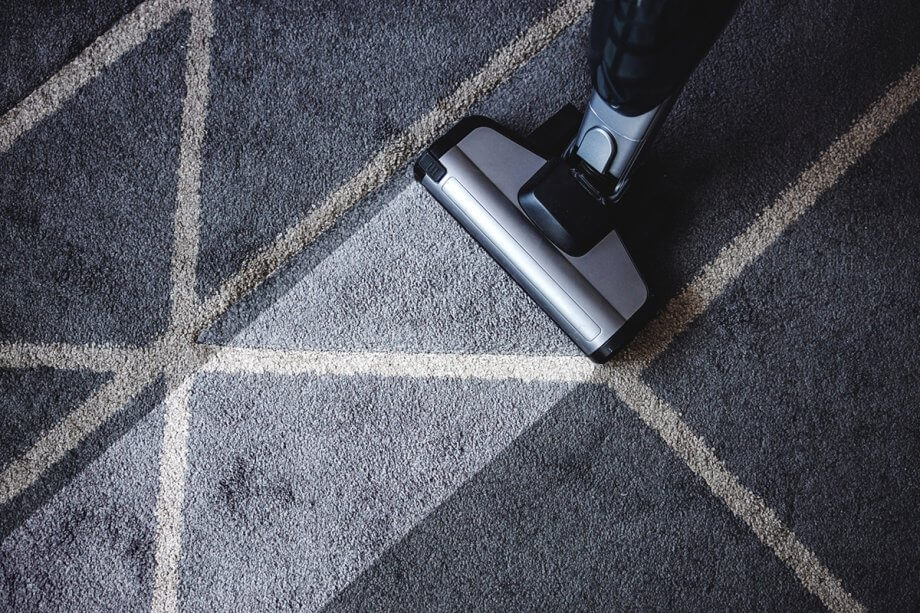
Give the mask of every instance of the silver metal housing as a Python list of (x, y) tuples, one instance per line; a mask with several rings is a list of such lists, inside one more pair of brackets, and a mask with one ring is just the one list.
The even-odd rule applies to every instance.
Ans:
[(582, 257), (571, 257), (553, 246), (527, 218), (518, 205), (518, 193), (524, 183), (539, 170), (546, 160), (520, 144), (489, 127), (475, 127), (437, 159), (446, 171), (436, 182), (429, 173), (419, 178), (421, 182), (510, 274), (588, 356), (598, 360), (598, 353), (605, 353), (614, 337), (648, 300), (647, 287), (616, 232), (611, 232)]

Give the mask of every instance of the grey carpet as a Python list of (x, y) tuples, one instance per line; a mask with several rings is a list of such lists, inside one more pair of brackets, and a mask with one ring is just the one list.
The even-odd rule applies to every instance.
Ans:
[(101, 79), (93, 80), (38, 129), (26, 133), (0, 161), (0, 192), (3, 204), (4, 257), (0, 267), (8, 291), (0, 295), (0, 307), (4, 315), (0, 328), (0, 339), (13, 340), (142, 344), (165, 327), (168, 307), (171, 223), (175, 202), (181, 98), (175, 95), (183, 90), (184, 41), (187, 36), (187, 19), (180, 17), (121, 59)]
[[(819, 610), (824, 604), (622, 400), (604, 385), (453, 377), (203, 372), (189, 379), (187, 465), (182, 481), (181, 544), (172, 581), (156, 575), (164, 519), (158, 507), (167, 395), (200, 364), (177, 349), (101, 424), (0, 506), (0, 610), (134, 610), (163, 605), (164, 584), (174, 587), (179, 609), (490, 610)], [(918, 348), (919, 110), (915, 107), (735, 281), (642, 375), (749, 490), (756, 493), (857, 602), (873, 610), (911, 611), (920, 607)], [(61, 346), (146, 346), (170, 335), (170, 270), (190, 18), (183, 9), (0, 153), (0, 456), (5, 492), (16, 464), (117, 376), (85, 368), (13, 367), (33, 352)], [(200, 244), (195, 281), (199, 299), (209, 296), (251, 255), (299, 219), (552, 4), (481, 1), (460, 3), (265, 5), (216, 3), (201, 172)], [(637, 179), (623, 233), (660, 302), (674, 295), (920, 57), (920, 10), (915, 4), (749, 0), (691, 80)], [(565, 338), (419, 187), (405, 166), (197, 337), (209, 345), (295, 351), (489, 354), (577, 355)], [(21, 2), (0, 7), (0, 113), (6, 114), (138, 3), (71, 2), (55, 7)], [(582, 19), (472, 109), (527, 132), (567, 101), (583, 105), (589, 88), (584, 62), (586, 21)]]

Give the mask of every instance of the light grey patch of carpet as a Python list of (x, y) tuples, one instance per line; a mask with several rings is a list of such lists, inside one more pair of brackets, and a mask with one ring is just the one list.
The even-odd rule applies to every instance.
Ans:
[(12, 611), (48, 609), (66, 611), (89, 610), (137, 610), (148, 605), (152, 576), (152, 553), (157, 475), (157, 452), (162, 424), (161, 413), (154, 411), (149, 413), (122, 438), (88, 466), (5, 539), (0, 548), (0, 609)]
[(384, 210), (346, 241), (289, 292), (236, 337), (233, 344), (303, 349), (441, 351), (572, 354), (575, 350), (569, 340), (421, 187), (413, 183), (395, 198)]
[(198, 342), (216, 345), (233, 344), (232, 339), (255, 320), (258, 315), (280, 299), (353, 234), (371, 220), (399, 194), (403, 191), (412, 179), (408, 168), (404, 175), (391, 181), (340, 217), (330, 229), (316, 238), (308, 247), (292, 258), (290, 262), (268, 278), (250, 293), (229, 307), (224, 314), (200, 334)]
[(318, 608), (507, 445), (571, 389), (572, 385), (468, 380), (349, 377), (207, 375), (194, 388), (191, 410), (189, 462), (190, 468), (185, 507), (186, 524), (180, 599), (191, 609)]

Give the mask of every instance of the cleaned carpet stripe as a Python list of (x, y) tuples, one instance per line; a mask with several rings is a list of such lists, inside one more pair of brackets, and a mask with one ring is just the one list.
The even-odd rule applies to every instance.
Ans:
[(515, 70), (542, 50), (589, 11), (592, 5), (591, 0), (567, 0), (537, 21), (510, 43), (495, 53), (479, 72), (461, 82), (453, 92), (438, 102), (433, 109), (417, 120), (405, 131), (390, 141), (370, 159), (365, 166), (324, 200), (307, 216), (284, 232), (269, 246), (257, 252), (242, 265), (241, 269), (205, 301), (201, 314), (200, 330), (214, 321), (232, 305), (271, 275), (331, 226), (342, 215), (401, 170), (417, 152), (432, 141), (451, 124), (461, 119), (475, 103), (505, 81)]
[(187, 3), (183, 0), (148, 0), (137, 7), (94, 41), (75, 58), (0, 118), (0, 153), (6, 153), (18, 139), (46, 117), (54, 113), (65, 102), (87, 83), (129, 51), (146, 40), (151, 33), (171, 20)]

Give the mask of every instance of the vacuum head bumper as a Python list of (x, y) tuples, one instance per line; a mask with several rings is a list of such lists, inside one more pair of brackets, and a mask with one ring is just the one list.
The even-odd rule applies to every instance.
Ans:
[(615, 230), (608, 232), (585, 253), (570, 255), (559, 248), (531, 222), (519, 204), (521, 189), (548, 161), (525, 141), (491, 120), (481, 117), (469, 117), (459, 123), (424, 152), (415, 164), (415, 177), (453, 216), (593, 361), (604, 362), (629, 340), (641, 325), (649, 295), (646, 285)]

